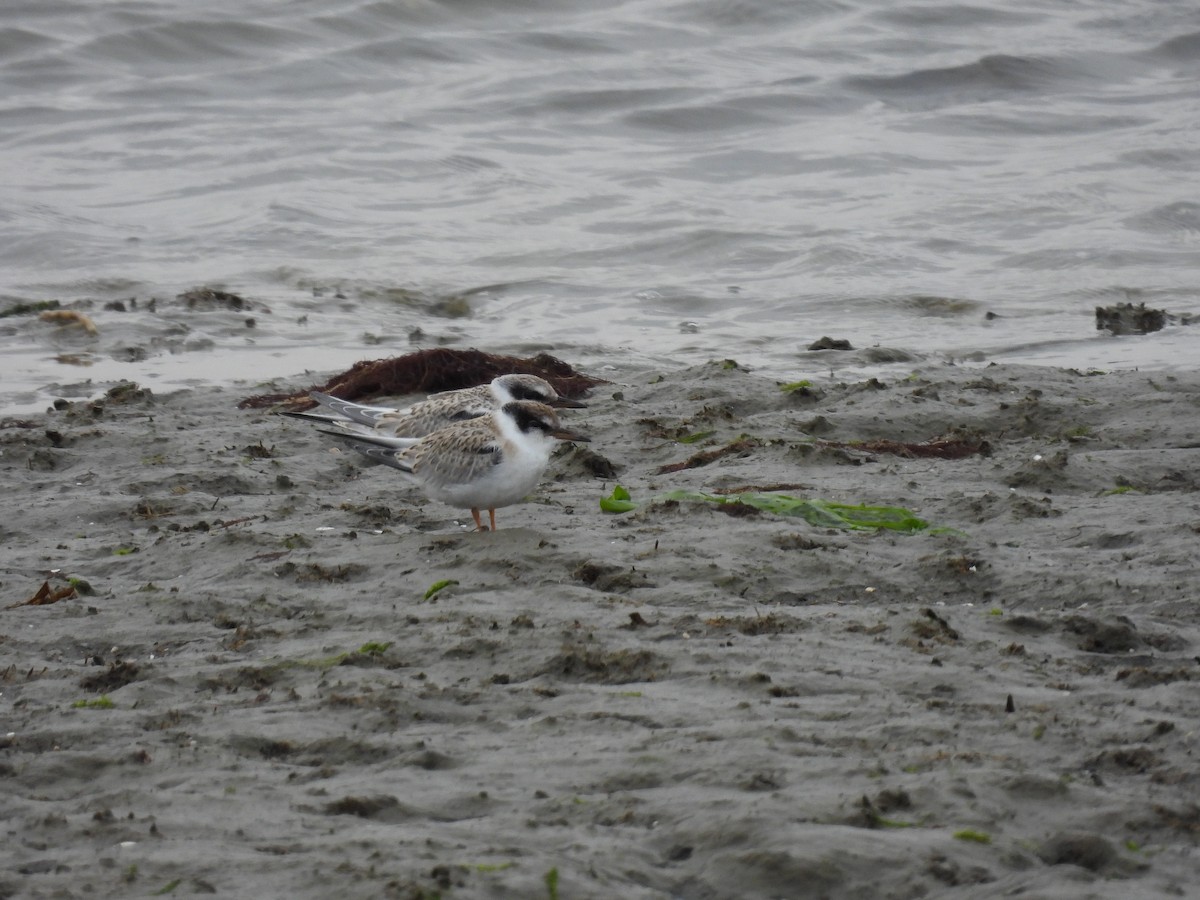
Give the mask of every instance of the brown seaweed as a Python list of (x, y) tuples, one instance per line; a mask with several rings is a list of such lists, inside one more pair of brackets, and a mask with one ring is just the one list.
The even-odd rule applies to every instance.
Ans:
[(1115, 335), (1146, 334), (1161, 330), (1167, 322), (1167, 315), (1163, 310), (1148, 308), (1144, 302), (1137, 305), (1126, 303), (1105, 307), (1097, 306), (1095, 310), (1097, 330), (1106, 330)]
[(29, 605), (49, 605), (65, 599), (70, 599), (78, 596), (74, 584), (56, 590), (51, 588), (48, 582), (44, 582), (35, 594), (27, 600), (9, 605), (8, 609)]
[(267, 394), (245, 398), (238, 404), (239, 408), (260, 408), (281, 405), (291, 410), (304, 410), (315, 406), (308, 393), (314, 390), (355, 401), (383, 396), (403, 395), (461, 389), (485, 383), (502, 374), (515, 373), (538, 375), (548, 381), (561, 396), (575, 398), (584, 394), (593, 387), (607, 381), (577, 372), (562, 360), (544, 353), (528, 358), (492, 354), (473, 349), (432, 348), (385, 359), (361, 361), (322, 385), (315, 385), (290, 394)]
[(39, 315), (40, 320), (66, 325), (77, 325), (90, 335), (98, 335), (98, 330), (93, 320), (87, 315), (77, 310), (67, 309), (50, 309), (42, 311)]
[(697, 453), (682, 461), (661, 466), (655, 470), (655, 474), (666, 474), (704, 466), (729, 455), (746, 453), (759, 446), (759, 442), (752, 438), (743, 437), (735, 440), (725, 446)]
[(990, 456), (991, 448), (987, 441), (972, 439), (947, 438), (940, 438), (922, 442), (902, 442), (886, 439), (870, 441), (818, 441), (821, 446), (853, 450), (874, 454), (889, 454), (912, 458), (916, 457), (954, 460), (976, 455)]
[(239, 295), (229, 292), (206, 287), (187, 291), (178, 295), (176, 299), (186, 303), (189, 310), (198, 309), (227, 309), (235, 311), (244, 311), (251, 308), (251, 304)]

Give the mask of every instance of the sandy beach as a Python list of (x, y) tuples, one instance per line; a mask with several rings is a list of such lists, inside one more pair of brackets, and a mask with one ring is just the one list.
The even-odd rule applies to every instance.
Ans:
[[(727, 360), (678, 371), (617, 363), (583, 409), (565, 415), (594, 442), (563, 449), (528, 502), (498, 511), (498, 532), (473, 533), (468, 514), (422, 498), (390, 471), (337, 446), (306, 423), (237, 405), (248, 394), (303, 389), (315, 379), (284, 373), (269, 383), (154, 394), (129, 384), (0, 421), (7, 512), (0, 524), (0, 768), (5, 794), (0, 898), (184, 896), (355, 898), (1110, 898), (1195, 896), (1200, 828), (1196, 757), (1200, 662), (1200, 370), (1175, 374), (914, 362), (877, 379), (830, 372), (823, 353), (800, 354), (789, 389)], [(702, 502), (647, 502), (622, 515), (599, 509), (618, 483), (640, 502), (670, 491), (754, 491), (909, 509), (932, 527), (912, 533), (815, 527), (803, 519)], [(883, 442), (920, 443), (953, 438), (978, 449), (957, 459), (893, 452)]]

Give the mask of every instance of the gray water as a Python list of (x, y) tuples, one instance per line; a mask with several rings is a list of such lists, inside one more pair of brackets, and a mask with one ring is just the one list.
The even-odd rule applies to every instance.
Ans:
[[(880, 0), (631, 0), (627, 2), (262, 0), (4, 0), (0, 17), (0, 304), (54, 299), (89, 310), (100, 336), (31, 319), (0, 319), (0, 395), (29, 401), (46, 382), (115, 378), (193, 382), (297, 374), (449, 340), (460, 346), (556, 347), (562, 356), (594, 367), (622, 355), (686, 363), (724, 356), (786, 376), (805, 374), (804, 346), (824, 334), (929, 356), (1105, 367), (1163, 367), (1200, 362), (1200, 326), (1119, 339), (1094, 331), (1093, 307), (1132, 299), (1182, 314), (1200, 311), (1200, 6), (1169, 0), (1132, 0), (905, 3)], [(254, 329), (238, 315), (188, 313), (170, 298), (200, 284), (223, 287), (255, 301)], [(103, 310), (105, 301), (160, 298), (155, 314)]]

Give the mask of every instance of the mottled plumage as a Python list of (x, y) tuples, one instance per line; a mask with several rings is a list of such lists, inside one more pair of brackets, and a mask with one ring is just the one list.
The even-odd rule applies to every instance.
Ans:
[(454, 423), (484, 416), (515, 400), (530, 400), (560, 407), (585, 408), (586, 404), (559, 396), (552, 386), (540, 377), (522, 374), (501, 375), (488, 384), (465, 389), (432, 394), (425, 400), (404, 408), (396, 408), (362, 405), (318, 392), (310, 393), (311, 398), (336, 414), (331, 416), (317, 413), (285, 413), (293, 417), (317, 421), (343, 429), (351, 434), (402, 437), (422, 437)]
[(367, 456), (395, 468), (431, 498), (459, 508), (469, 508), (479, 530), (483, 528), (479, 510), (488, 509), (491, 528), (495, 531), (495, 509), (519, 502), (536, 486), (548, 463), (555, 440), (588, 441), (589, 437), (564, 427), (552, 407), (532, 401), (512, 401), (493, 413), (449, 425), (422, 438), (357, 434), (341, 431), (326, 431)]

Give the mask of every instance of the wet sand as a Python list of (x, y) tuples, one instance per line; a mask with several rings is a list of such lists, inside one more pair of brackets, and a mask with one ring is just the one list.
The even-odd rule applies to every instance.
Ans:
[[(874, 380), (829, 374), (816, 355), (797, 361), (798, 390), (721, 362), (679, 371), (619, 365), (571, 422), (596, 437), (589, 449), (566, 449), (529, 502), (499, 511), (497, 533), (467, 532), (468, 514), (418, 497), (389, 470), (338, 449), (305, 423), (236, 407), (261, 384), (151, 395), (133, 388), (0, 422), (6, 490), (0, 621), (0, 770), (6, 790), (0, 897), (145, 896), (483, 898), (1187, 897), (1197, 873), (1198, 553), (1200, 546), (1200, 375), (920, 364)], [(600, 512), (598, 501), (620, 483), (639, 501), (676, 488), (711, 491), (748, 486), (843, 502), (904, 506), (938, 528), (913, 534), (838, 531), (771, 514), (737, 516), (705, 503), (652, 503), (620, 516)], [(872, 451), (851, 442), (949, 437), (986, 441), (991, 454), (944, 460)], [(51, 605), (19, 605), (43, 585), (78, 592)], [(658, 468), (721, 449), (709, 463), (658, 475)], [(266, 390), (301, 388), (316, 377), (277, 378)]]

